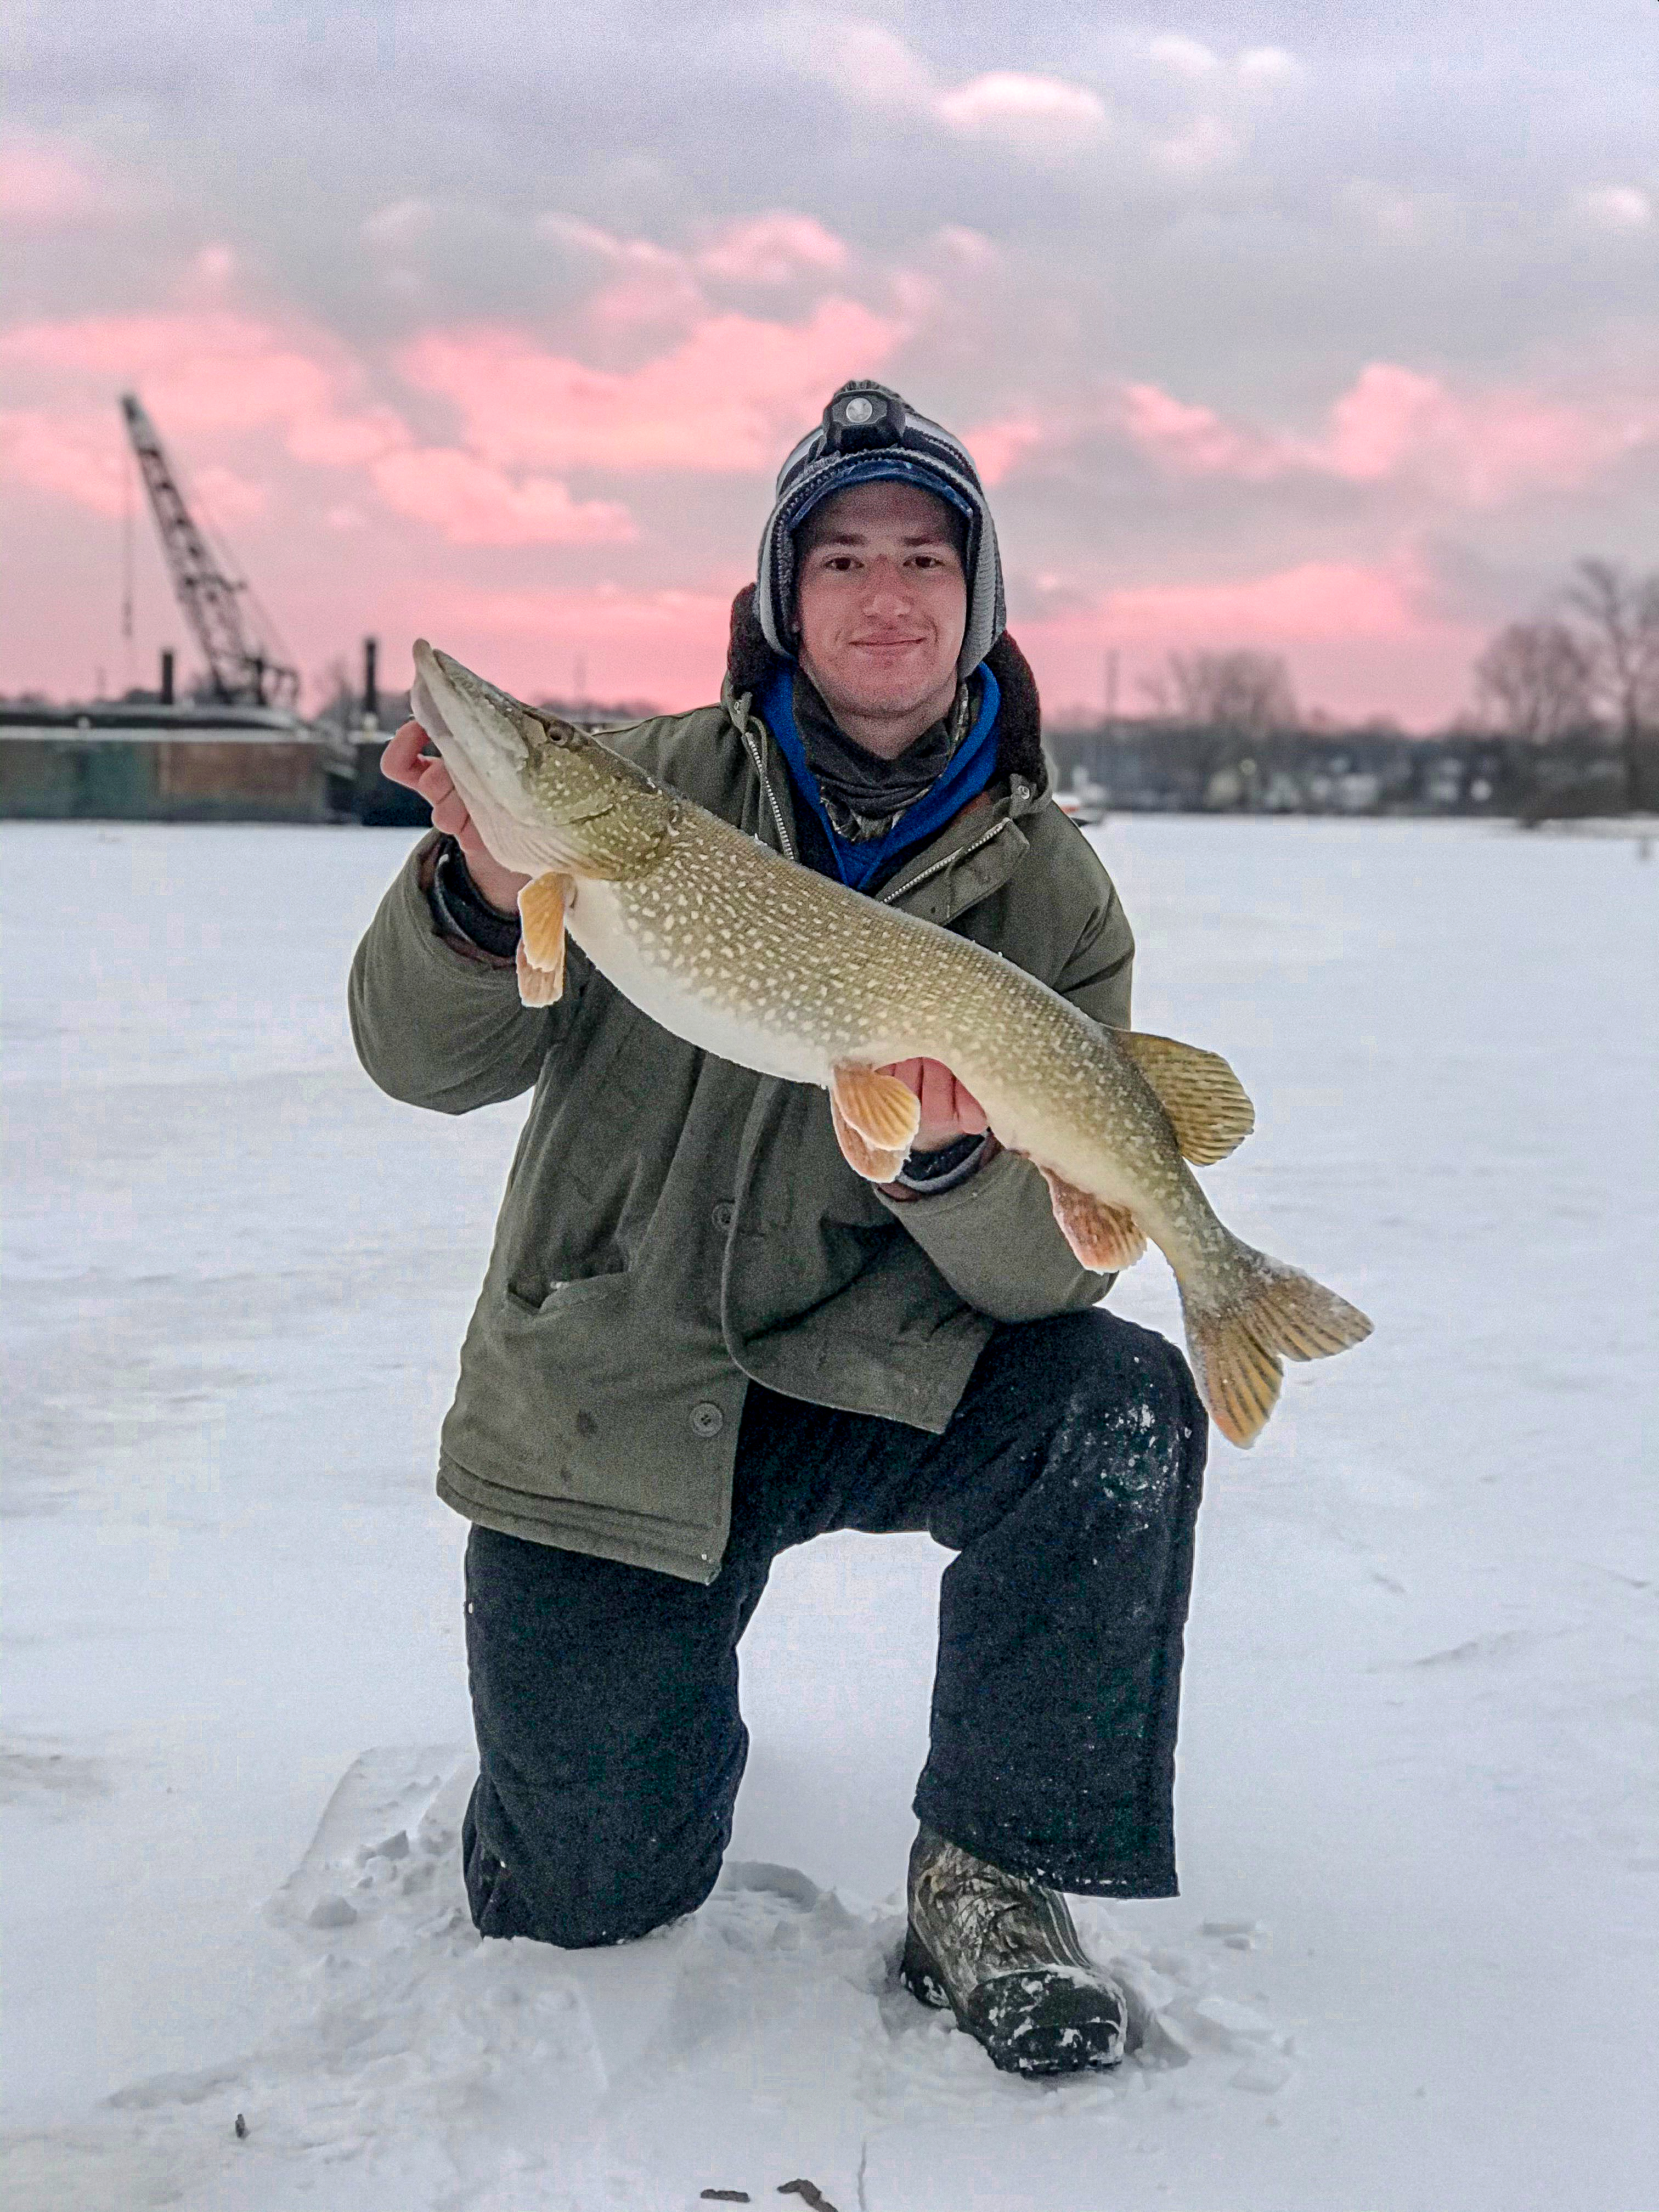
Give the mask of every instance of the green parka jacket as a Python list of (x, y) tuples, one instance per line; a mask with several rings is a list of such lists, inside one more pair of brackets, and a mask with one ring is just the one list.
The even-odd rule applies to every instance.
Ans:
[[(472, 960), (439, 934), (419, 879), (425, 839), (392, 884), (354, 958), (349, 1000), (358, 1055), (380, 1088), (406, 1103), (455, 1114), (532, 1091), (441, 1443), (438, 1491), (461, 1514), (498, 1530), (706, 1583), (717, 1575), (728, 1530), (734, 1449), (748, 1381), (823, 1404), (943, 1431), (995, 1322), (1031, 1319), (1095, 1304), (1108, 1279), (1079, 1267), (1054, 1224), (1045, 1186), (1027, 1162), (1004, 1153), (948, 1193), (896, 1202), (854, 1174), (838, 1151), (823, 1091), (759, 1075), (683, 1043), (637, 1010), (571, 945), (563, 997), (545, 1011), (521, 1006), (513, 969)], [(1061, 992), (1104, 1025), (1127, 1026), (1133, 938), (1108, 876), (1087, 842), (1052, 802), (1033, 735), (1030, 774), (1000, 776), (880, 890), (879, 899), (989, 945)], [(793, 857), (794, 812), (787, 769), (747, 699), (727, 688), (722, 704), (607, 733), (605, 741), (714, 813)]]

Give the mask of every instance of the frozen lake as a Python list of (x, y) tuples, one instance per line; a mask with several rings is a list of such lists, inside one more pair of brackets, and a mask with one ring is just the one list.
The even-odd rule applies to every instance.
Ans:
[[(432, 1496), (434, 1444), (519, 1116), (503, 1109), (456, 1122), (392, 1105), (357, 1070), (342, 1003), (349, 955), (409, 839), (394, 832), (15, 826), (0, 830), (5, 1114), (4, 2203), (30, 2212), (139, 2207), (690, 2212), (700, 2192), (812, 2179), (840, 2212), (1167, 2205), (1198, 2212), (1626, 2212), (1659, 2200), (1659, 1733), (1655, 1382), (1659, 1364), (1659, 870), (1624, 842), (1528, 837), (1482, 825), (1153, 820), (1098, 833), (1139, 937), (1137, 1023), (1224, 1051), (1258, 1103), (1259, 1134), (1205, 1181), (1232, 1226), (1351, 1295), (1377, 1322), (1375, 1340), (1342, 1361), (1290, 1370), (1282, 1410), (1251, 1455), (1216, 1444), (1201, 1530), (1179, 1770), (1182, 1898), (1081, 1912), (1161, 2023), (1151, 2063), (1053, 2088), (1013, 2081), (890, 1985), (943, 1558), (922, 1539), (831, 1538), (781, 1561), (743, 1656), (752, 1750), (726, 1885), (692, 1923), (615, 1954), (478, 1944), (465, 1923), (450, 1838), (469, 1736), (458, 1601), (463, 1528)], [(1121, 1310), (1173, 1330), (1173, 1283), (1155, 1253), (1113, 1294)]]

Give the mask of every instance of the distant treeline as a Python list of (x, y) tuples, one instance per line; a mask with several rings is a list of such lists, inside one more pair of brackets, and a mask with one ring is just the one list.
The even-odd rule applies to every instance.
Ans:
[(1659, 730), (1630, 744), (1603, 726), (1565, 732), (1542, 742), (1470, 730), (1419, 738), (1392, 731), (1237, 730), (1158, 717), (1053, 728), (1044, 735), (1059, 787), (1075, 793), (1085, 811), (1325, 813), (1484, 813), (1529, 820), (1659, 810)]

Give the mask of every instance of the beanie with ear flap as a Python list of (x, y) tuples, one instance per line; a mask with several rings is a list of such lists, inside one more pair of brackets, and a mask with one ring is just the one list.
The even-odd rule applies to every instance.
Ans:
[(778, 476), (774, 505), (761, 540), (754, 607), (767, 642), (777, 654), (793, 658), (793, 615), (796, 585), (795, 532), (823, 499), (857, 483), (884, 479), (908, 482), (944, 499), (963, 519), (965, 527), (964, 567), (968, 587), (968, 612), (957, 673), (964, 677), (985, 659), (1006, 624), (1003, 581), (994, 526), (975, 465), (963, 444), (939, 425), (911, 410), (894, 390), (862, 379), (842, 385), (830, 401), (820, 424), (793, 449)]

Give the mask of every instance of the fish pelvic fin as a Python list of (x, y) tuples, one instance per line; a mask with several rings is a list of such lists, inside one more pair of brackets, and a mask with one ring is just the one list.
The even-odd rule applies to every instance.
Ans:
[(1227, 1157), (1255, 1130), (1255, 1107), (1226, 1060), (1216, 1054), (1152, 1033), (1114, 1030), (1111, 1041), (1132, 1060), (1168, 1115), (1182, 1155), (1194, 1164), (1211, 1164)]
[(907, 1156), (907, 1150), (884, 1149), (872, 1145), (847, 1119), (831, 1092), (830, 1110), (835, 1133), (844, 1158), (857, 1175), (878, 1184), (892, 1182), (897, 1176)]
[(1133, 1265), (1146, 1253), (1147, 1240), (1129, 1209), (1111, 1205), (1067, 1182), (1048, 1169), (1040, 1169), (1049, 1191), (1055, 1221), (1081, 1266), (1096, 1272), (1120, 1271)]
[[(544, 1006), (556, 1002), (562, 992), (566, 953), (565, 915), (571, 885), (566, 876), (550, 870), (521, 887), (518, 901), (521, 927), (518, 959), (521, 997), (526, 1004)], [(540, 995), (530, 997), (525, 987), (528, 973)]]
[(1200, 1393), (1220, 1432), (1242, 1449), (1252, 1443), (1267, 1420), (1280, 1393), (1283, 1357), (1306, 1361), (1331, 1356), (1364, 1340), (1373, 1331), (1370, 1320), (1341, 1297), (1299, 1271), (1242, 1244), (1237, 1247), (1238, 1269), (1229, 1271), (1236, 1293), (1206, 1304), (1182, 1286), (1188, 1352)]
[(872, 1148), (885, 1152), (898, 1152), (901, 1162), (909, 1151), (920, 1125), (921, 1106), (915, 1093), (896, 1078), (865, 1065), (843, 1061), (833, 1066), (830, 1085), (832, 1103), (846, 1123)]

